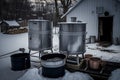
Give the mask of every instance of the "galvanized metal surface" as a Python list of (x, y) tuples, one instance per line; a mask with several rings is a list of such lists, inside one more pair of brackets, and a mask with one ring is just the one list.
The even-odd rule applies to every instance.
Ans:
[(39, 51), (52, 48), (52, 30), (50, 22), (47, 20), (29, 20), (29, 48), (30, 50), (34, 50)]
[(59, 23), (60, 29), (59, 41), (60, 40), (59, 42), (60, 52), (67, 52), (71, 54), (80, 54), (78, 53), (83, 54), (85, 51), (85, 44), (86, 30), (86, 23), (74, 22), (69, 23), (61, 22), (63, 23)]

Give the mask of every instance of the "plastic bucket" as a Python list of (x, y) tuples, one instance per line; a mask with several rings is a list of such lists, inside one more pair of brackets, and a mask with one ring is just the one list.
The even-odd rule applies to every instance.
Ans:
[(22, 70), (30, 68), (31, 64), (30, 63), (30, 54), (26, 53), (17, 53), (19, 54), (15, 54), (11, 55), (11, 64), (12, 68), (11, 69), (16, 71), (17, 70)]
[(66, 59), (65, 61), (65, 55), (61, 54), (48, 54), (41, 57), (42, 70), (42, 74), (44, 77), (55, 78), (61, 77), (64, 76), (65, 72), (65, 63)]

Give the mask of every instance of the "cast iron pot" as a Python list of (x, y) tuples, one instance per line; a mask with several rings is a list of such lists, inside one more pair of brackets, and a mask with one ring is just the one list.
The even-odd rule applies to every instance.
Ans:
[(43, 55), (41, 58), (42, 71), (42, 75), (45, 77), (54, 78), (56, 78), (64, 76), (65, 72), (65, 63), (66, 59), (65, 61), (66, 57), (64, 54), (52, 53), (54, 54), (51, 54)]

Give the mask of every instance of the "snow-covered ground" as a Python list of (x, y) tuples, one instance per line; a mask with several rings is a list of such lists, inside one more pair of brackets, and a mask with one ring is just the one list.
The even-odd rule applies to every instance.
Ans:
[[(41, 73), (41, 69), (34, 68), (29, 70), (24, 74), (26, 75), (24, 75), (20, 78), (17, 80), (92, 80), (94, 79), (87, 74), (78, 72), (70, 73), (69, 71), (65, 71), (66, 73), (63, 77), (55, 78), (47, 78), (42, 76)], [(38, 72), (39, 72), (39, 73), (38, 74)]]
[[(102, 60), (105, 60), (105, 61), (119, 62), (120, 63), (120, 46), (111, 45), (111, 46), (105, 48), (105, 47), (97, 46), (98, 45), (98, 43), (94, 43), (94, 44), (86, 44), (86, 53), (85, 54), (92, 54), (93, 56), (95, 56), (95, 57), (100, 57)], [(113, 50), (115, 52), (101, 51), (101, 50)], [(102, 49), (100, 50), (100, 49)]]
[[(4, 56), (1, 56), (1, 55), (17, 50), (20, 48), (25, 48), (27, 53), (29, 51), (28, 46), (28, 33), (16, 34), (17, 35), (4, 34), (0, 33), (0, 80), (17, 80), (19, 78), (24, 75), (24, 73), (28, 70), (18, 71), (13, 71), (11, 70), (11, 66), (10, 55), (12, 55), (12, 54)], [(93, 43), (95, 44), (86, 44), (86, 53), (84, 54), (93, 54), (93, 56), (96, 56), (102, 58), (104, 60), (112, 61), (116, 62), (120, 62), (120, 46), (117, 46), (113, 45), (109, 47), (105, 48), (106, 49), (111, 49), (116, 51), (116, 53), (112, 53), (103, 51), (101, 51), (97, 48), (99, 48), (103, 49), (103, 47), (99, 46), (97, 46), (97, 43)], [(59, 46), (58, 31), (58, 27), (55, 32), (55, 28), (53, 31), (54, 31), (53, 34), (53, 50), (54, 52), (58, 52)], [(37, 60), (39, 59), (35, 59), (33, 60)]]
[[(25, 47), (27, 50), (27, 44), (28, 46), (27, 39), (28, 41), (27, 37), (27, 33), (22, 34), (12, 35), (4, 34), (0, 33), (0, 55), (2, 55), (13, 51), (17, 50), (22, 47)], [(11, 60), (10, 55), (13, 55), (11, 54), (9, 55), (8, 55), (0, 57), (0, 80), (15, 80), (19, 77), (22, 76), (25, 71), (12, 71), (11, 68), (11, 63), (10, 58)]]

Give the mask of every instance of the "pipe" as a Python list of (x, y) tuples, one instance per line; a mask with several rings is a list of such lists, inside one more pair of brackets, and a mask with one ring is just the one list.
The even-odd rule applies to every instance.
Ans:
[(0, 58), (10, 54), (14, 53), (18, 51), (21, 51), (23, 54), (25, 52), (25, 48), (19, 48), (19, 49), (8, 53), (1, 55), (0, 54)]

